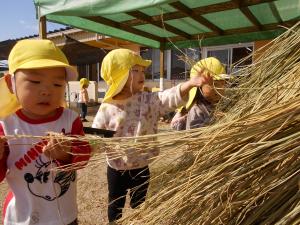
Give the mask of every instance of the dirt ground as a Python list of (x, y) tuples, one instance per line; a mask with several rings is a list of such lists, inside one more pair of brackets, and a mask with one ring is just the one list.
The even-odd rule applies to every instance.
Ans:
[[(78, 217), (80, 225), (107, 225), (107, 191), (106, 168), (106, 162), (103, 160), (95, 165), (89, 166), (85, 168), (78, 171), (77, 196), (78, 207), (79, 213)], [(5, 198), (8, 191), (8, 187), (5, 181), (0, 184), (0, 207), (2, 212), (3, 204)], [(91, 126), (91, 122), (96, 112), (96, 107), (90, 108), (88, 112), (89, 116), (87, 118), (89, 122), (84, 123), (84, 126)], [(161, 123), (159, 127), (160, 131), (164, 131), (168, 130), (169, 124)], [(2, 224), (2, 213), (1, 212), (0, 220)]]

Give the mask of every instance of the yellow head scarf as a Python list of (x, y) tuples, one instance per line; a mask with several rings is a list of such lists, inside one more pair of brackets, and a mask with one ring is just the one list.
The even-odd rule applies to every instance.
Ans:
[(109, 86), (104, 98), (102, 102), (107, 102), (111, 101), (114, 96), (121, 92), (128, 79), (130, 69), (135, 65), (139, 65), (147, 67), (151, 64), (151, 60), (144, 60), (141, 56), (134, 52), (130, 50), (126, 49), (116, 49), (109, 52), (104, 58), (102, 62), (101, 71), (101, 76), (107, 84)]
[[(69, 63), (65, 55), (52, 41), (48, 40), (21, 40), (14, 46), (9, 55), (8, 62), (9, 68), (9, 72), (12, 76), (18, 69), (36, 69), (58, 67), (64, 67), (66, 70), (67, 80), (76, 80), (77, 76), (77, 72)], [(0, 94), (1, 98), (0, 105), (0, 118), (6, 117), (14, 112), (21, 107), (14, 93), (9, 90), (8, 86), (9, 80), (8, 82), (9, 77), (5, 76), (0, 79)]]
[(81, 78), (79, 82), (80, 83), (80, 87), (83, 88), (83, 86), (87, 86), (88, 88), (89, 84), (89, 80), (86, 78)]
[[(226, 74), (225, 73), (225, 69), (221, 62), (217, 59), (213, 57), (208, 57), (210, 58), (206, 58), (199, 61), (193, 66), (190, 73), (190, 77), (194, 77), (198, 76), (198, 72), (202, 69), (204, 68), (210, 73), (213, 78), (213, 80), (221, 80), (228, 79), (230, 76)], [(193, 87), (189, 92), (189, 97), (188, 101), (186, 105), (186, 109), (188, 110), (190, 109), (192, 105), (197, 92), (197, 87)]]

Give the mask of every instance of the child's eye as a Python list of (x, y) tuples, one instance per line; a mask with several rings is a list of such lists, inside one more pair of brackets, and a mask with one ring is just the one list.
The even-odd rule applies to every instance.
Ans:
[(58, 84), (54, 84), (55, 87), (62, 87), (64, 85)]
[(35, 84), (39, 84), (40, 82), (41, 81), (30, 80), (28, 81)]

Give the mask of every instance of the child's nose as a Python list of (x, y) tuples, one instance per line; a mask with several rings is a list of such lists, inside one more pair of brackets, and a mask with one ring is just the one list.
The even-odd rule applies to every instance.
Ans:
[(50, 87), (49, 87), (45, 85), (43, 86), (42, 86), (40, 90), (40, 94), (44, 96), (49, 95), (50, 95), (51, 92)]

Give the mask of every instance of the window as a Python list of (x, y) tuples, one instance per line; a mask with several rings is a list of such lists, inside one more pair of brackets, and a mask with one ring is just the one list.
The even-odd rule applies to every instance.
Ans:
[[(146, 79), (159, 79), (160, 77), (160, 50), (158, 49), (141, 48), (140, 53), (140, 54), (144, 59), (148, 59), (152, 60), (152, 64), (149, 66), (145, 72)], [(167, 78), (167, 56), (167, 51), (164, 51), (164, 78)]]
[(177, 50), (172, 50), (171, 53), (171, 79), (174, 80), (186, 80), (189, 76), (189, 72), (191, 68), (200, 58), (200, 49), (198, 48), (188, 48), (186, 49), (181, 49), (181, 51)]
[(185, 79), (186, 76), (185, 71), (185, 52), (182, 52), (176, 49), (177, 50), (171, 50), (171, 79), (174, 80), (181, 79)]
[[(251, 46), (247, 47), (233, 48), (232, 51), (232, 63), (233, 65), (231, 71), (233, 73), (238, 73), (238, 70), (246, 66), (251, 64), (252, 62), (252, 58), (246, 58), (245, 57), (249, 56), (252, 52), (253, 51), (253, 47)], [(243, 60), (241, 61), (242, 58)], [(244, 61), (244, 57), (245, 59)]]
[[(252, 53), (253, 49), (253, 44), (251, 43), (244, 43), (246, 44), (227, 45), (223, 46), (207, 47), (203, 47), (204, 57), (215, 57), (219, 59), (226, 67), (226, 72), (229, 73), (234, 73), (238, 71), (240, 67), (241, 68), (252, 63), (252, 58), (246, 58), (248, 59), (240, 63), (240, 60), (248, 56)], [(239, 62), (238, 64), (235, 63)]]
[(97, 66), (98, 68), (97, 64), (81, 64), (83, 65), (78, 65), (77, 70), (78, 68), (79, 79), (82, 78), (86, 78), (90, 80), (91, 81), (99, 81), (97, 80), (101, 78), (98, 77), (98, 71)]
[(207, 57), (214, 57), (220, 60), (221, 62), (225, 67), (227, 72), (230, 70), (230, 49), (225, 49), (223, 50), (211, 50), (207, 52)]
[[(143, 59), (145, 59), (152, 60), (152, 64), (153, 63), (152, 54), (152, 49), (146, 48), (141, 48), (140, 50), (140, 54)], [(152, 67), (151, 65), (146, 69), (145, 74), (145, 78), (148, 79), (152, 79)]]

